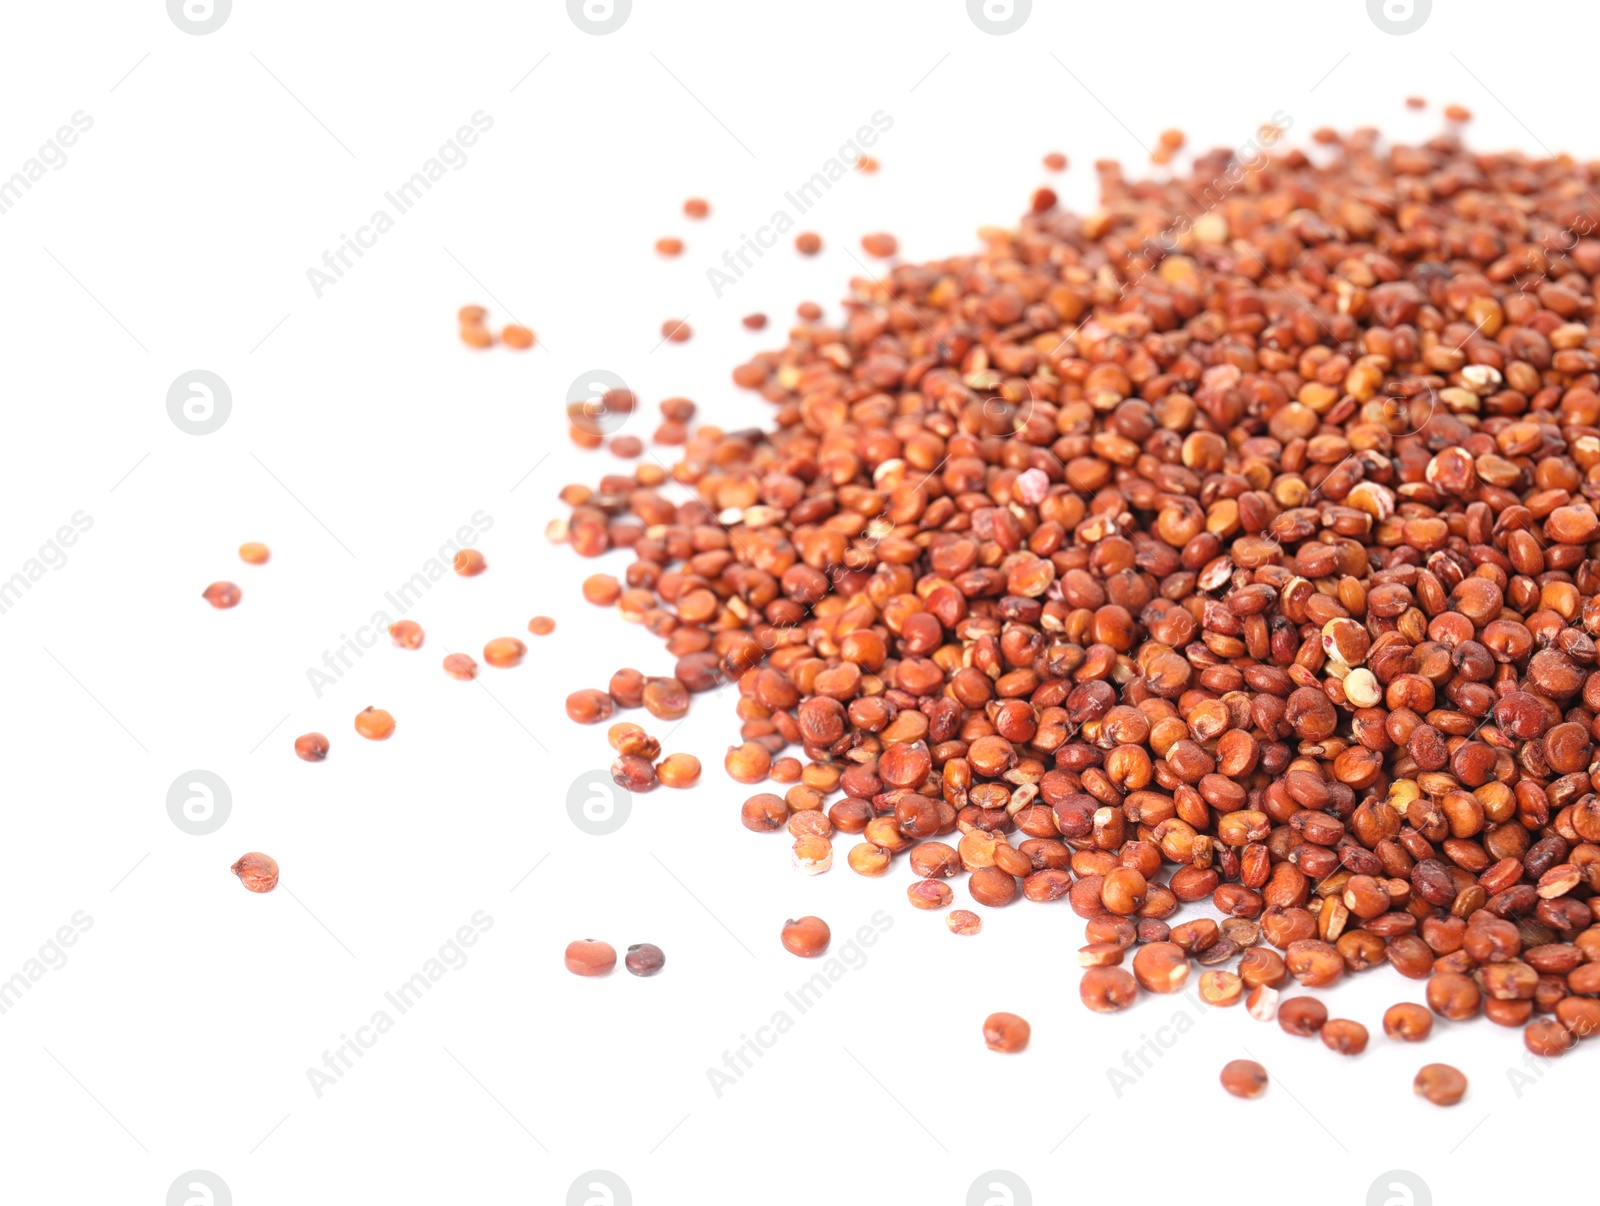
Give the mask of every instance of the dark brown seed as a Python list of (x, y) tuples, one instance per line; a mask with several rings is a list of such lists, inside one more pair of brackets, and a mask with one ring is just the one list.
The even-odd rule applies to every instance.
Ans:
[(664, 954), (660, 948), (652, 944), (637, 944), (628, 946), (624, 961), (625, 969), (636, 976), (646, 977), (656, 975), (664, 965)]

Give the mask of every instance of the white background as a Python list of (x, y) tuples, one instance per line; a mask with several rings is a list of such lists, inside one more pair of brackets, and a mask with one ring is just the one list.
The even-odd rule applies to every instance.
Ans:
[[(1582, 1051), (1516, 1093), (1520, 1032), (1444, 1023), (1421, 1049), (1382, 1039), (1381, 1009), (1422, 987), (1378, 969), (1326, 996), (1375, 1032), (1370, 1051), (1351, 1061), (1233, 1011), (1209, 1011), (1119, 1098), (1106, 1071), (1190, 1004), (1159, 997), (1115, 1018), (1087, 1014), (1076, 999), (1082, 923), (1063, 903), (986, 912), (983, 934), (960, 940), (904, 900), (908, 869), (867, 881), (844, 868), (810, 880), (788, 867), (788, 840), (746, 833), (720, 755), (737, 728), (730, 698), (703, 698), (666, 743), (707, 763), (700, 790), (643, 796), (616, 835), (588, 837), (566, 817), (567, 785), (610, 760), (603, 729), (569, 725), (561, 700), (625, 664), (668, 673), (660, 643), (581, 602), (577, 583), (599, 567), (543, 540), (563, 483), (597, 480), (611, 462), (568, 444), (562, 405), (569, 381), (595, 366), (621, 373), (642, 397), (645, 436), (662, 396), (689, 395), (709, 422), (758, 424), (769, 408), (730, 385), (731, 366), (776, 343), (800, 299), (839, 309), (864, 231), (893, 230), (910, 259), (974, 251), (978, 226), (1013, 222), (1055, 148), (1073, 163), (1053, 184), (1070, 204), (1091, 208), (1094, 159), (1119, 157), (1138, 173), (1160, 129), (1180, 125), (1195, 146), (1238, 145), (1280, 109), (1300, 142), (1318, 125), (1380, 124), (1399, 139), (1426, 137), (1448, 100), (1472, 107), (1474, 146), (1597, 155), (1591, 82), (1578, 56), (1600, 24), (1592, 5), (1437, 3), (1424, 29), (1402, 38), (1380, 32), (1359, 0), (1317, 3), (1039, 4), (1020, 33), (985, 35), (956, 0), (778, 4), (641, 0), (619, 33), (586, 35), (556, 1), (450, 4), (239, 0), (217, 33), (185, 35), (156, 1), (8, 5), (0, 45), (0, 177), (17, 170), (79, 109), (94, 126), (0, 221), (0, 345), (8, 368), (0, 578), (10, 577), (80, 509), (94, 525), (0, 621), (8, 779), (0, 840), (0, 979), (13, 974), (79, 909), (93, 926), (0, 1020), (6, 1201), (161, 1203), (182, 1170), (213, 1170), (242, 1206), (275, 1202), (561, 1202), (584, 1169), (613, 1169), (639, 1202), (962, 1202), (980, 1171), (1012, 1169), (1042, 1203), (1137, 1192), (1216, 1202), (1266, 1192), (1355, 1205), (1385, 1169), (1413, 1169), (1442, 1203), (1488, 1200), (1537, 1176), (1577, 1183), (1566, 1143), (1592, 1121), (1593, 1053)], [(781, 249), (718, 300), (704, 273), (879, 110), (893, 118), (875, 177), (853, 173), (806, 218), (828, 245), (814, 261)], [(880, 909), (891, 923), (867, 957), (719, 1099), (706, 1076), (814, 970), (778, 946), (784, 917), (816, 912), (841, 941)], [(318, 697), (306, 673), (479, 510), (489, 573), (441, 582), (415, 611), (429, 638), (416, 654), (380, 644)], [(480, 909), (494, 924), (453, 971), (319, 1100), (305, 1074)], [(494, 126), (343, 280), (316, 298), (305, 274), (480, 109)], [(457, 684), (438, 669), (443, 653), (523, 630), (536, 612), (559, 620), (522, 667)], [(562, 970), (562, 946), (586, 934), (665, 948), (663, 975), (581, 980)], [(197, 366), (229, 382), (234, 410), (219, 432), (196, 438), (167, 419), (167, 385)], [(219, 832), (194, 838), (167, 819), (168, 785), (195, 767), (223, 776), (234, 805)], [(455, 340), (454, 310), (469, 301), (538, 330), (536, 351), (471, 353)], [(1468, 1099), (1444, 1111), (1411, 1096), (1417, 1066), (1453, 1062), (1472, 1078)], [(983, 1049), (981, 1020), (1000, 1008), (1032, 1020), (1033, 1045), (1010, 1058)], [(1256, 1103), (1223, 1096), (1216, 1072), (1249, 1050), (1275, 1078)], [(277, 857), (283, 889), (248, 895), (227, 868), (246, 849)], [(393, 741), (361, 742), (351, 717), (370, 702), (399, 718)], [(294, 759), (292, 737), (316, 728), (334, 741), (324, 765)], [(242, 606), (213, 612), (199, 592), (220, 577), (243, 585)], [(693, 341), (658, 347), (660, 321), (688, 315)], [(678, 208), (690, 194), (711, 199), (712, 220), (688, 223)], [(270, 566), (240, 565), (241, 540), (270, 543)], [(689, 243), (676, 262), (651, 252), (666, 233)], [(1569, 1154), (1525, 1163), (1552, 1131)], [(775, 324), (754, 336), (737, 319), (760, 308)]]

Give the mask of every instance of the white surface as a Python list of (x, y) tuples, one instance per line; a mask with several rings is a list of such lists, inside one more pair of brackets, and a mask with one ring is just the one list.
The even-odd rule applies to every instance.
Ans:
[[(1441, 1203), (1489, 1200), (1535, 1174), (1516, 1151), (1584, 1125), (1596, 1056), (1584, 1050), (1517, 1093), (1521, 1034), (1478, 1022), (1409, 1049), (1381, 1038), (1381, 1008), (1421, 987), (1375, 970), (1327, 996), (1376, 1036), (1353, 1062), (1233, 1011), (1208, 1011), (1119, 1099), (1106, 1072), (1185, 1007), (1158, 998), (1119, 1018), (1089, 1016), (1075, 999), (1081, 923), (1063, 904), (987, 912), (981, 936), (959, 940), (903, 899), (908, 870), (871, 882), (844, 868), (810, 880), (789, 868), (787, 839), (744, 832), (719, 756), (738, 728), (730, 699), (700, 702), (667, 743), (707, 763), (702, 789), (644, 797), (615, 836), (582, 835), (565, 816), (566, 785), (609, 759), (603, 731), (568, 725), (561, 700), (625, 664), (667, 672), (659, 643), (580, 602), (577, 584), (597, 567), (543, 541), (562, 483), (598, 480), (608, 461), (568, 445), (561, 405), (569, 381), (594, 366), (620, 372), (643, 398), (646, 435), (662, 396), (692, 396), (708, 421), (759, 423), (768, 407), (730, 386), (730, 367), (780, 335), (800, 299), (837, 308), (862, 232), (891, 229), (913, 259), (972, 250), (978, 225), (1013, 221), (1054, 148), (1074, 161), (1055, 187), (1089, 206), (1096, 157), (1140, 163), (1161, 128), (1182, 125), (1194, 146), (1237, 145), (1280, 108), (1300, 141), (1318, 124), (1378, 124), (1406, 138), (1434, 129), (1439, 101), (1469, 104), (1475, 145), (1597, 154), (1589, 77), (1571, 66), (1600, 23), (1589, 5), (1440, 3), (1422, 31), (1399, 39), (1377, 31), (1360, 2), (1037, 6), (1018, 35), (983, 35), (956, 0), (791, 5), (643, 0), (614, 36), (580, 33), (559, 3), (414, 4), (238, 0), (225, 27), (199, 38), (175, 30), (159, 1), (10, 5), (0, 46), (0, 173), (11, 173), (80, 109), (94, 125), (0, 221), (0, 343), (8, 370), (0, 579), (17, 570), (79, 510), (93, 525), (0, 621), (8, 781), (0, 840), (0, 977), (9, 976), (80, 909), (93, 925), (0, 1020), (8, 1201), (160, 1203), (182, 1170), (214, 1170), (240, 1203), (560, 1201), (584, 1169), (614, 1169), (639, 1202), (960, 1202), (985, 1168), (1014, 1169), (1041, 1203), (1140, 1191), (1218, 1202), (1274, 1185), (1316, 1201), (1359, 1203), (1384, 1169), (1415, 1169)], [(814, 261), (780, 248), (718, 300), (704, 273), (879, 110), (893, 118), (873, 177), (851, 173), (804, 221), (828, 242)], [(480, 510), (488, 574), (442, 581), (413, 612), (429, 635), (418, 654), (378, 644), (318, 699), (305, 673)], [(306, 272), (479, 110), (494, 126), (343, 280), (316, 298)], [(306, 1075), (480, 909), (494, 921), (455, 969), (319, 1099)], [(890, 926), (821, 1004), (802, 1016), (784, 998), (814, 971), (777, 944), (785, 916), (819, 913), (841, 940), (881, 909)], [(543, 611), (560, 622), (521, 668), (459, 685), (438, 670), (445, 649), (477, 650)], [(665, 974), (584, 981), (561, 970), (561, 947), (584, 934), (664, 947)], [(182, 434), (164, 412), (169, 382), (200, 366), (230, 383), (234, 411), (215, 435)], [(169, 783), (198, 766), (232, 786), (233, 815), (210, 837), (180, 833), (164, 811)], [(453, 312), (470, 300), (535, 327), (540, 350), (474, 354), (455, 341)], [(795, 1025), (720, 1099), (706, 1072), (781, 1009)], [(1441, 1111), (1410, 1095), (1417, 1066), (1452, 1061), (1473, 1079), (1464, 1104)], [(1262, 1102), (1225, 1098), (1216, 1072), (1248, 1048), (1276, 1078)], [(1023, 1056), (989, 1054), (978, 1028), (998, 1008), (1028, 1017), (1035, 1037)], [(246, 849), (279, 859), (283, 890), (247, 895), (226, 869)], [(398, 734), (381, 746), (356, 739), (350, 719), (369, 702), (395, 712)], [(316, 728), (334, 741), (325, 765), (295, 760), (292, 737)], [(197, 596), (219, 577), (242, 584), (242, 606), (214, 613)], [(688, 316), (694, 340), (657, 348), (661, 319)], [(249, 538), (272, 545), (270, 566), (242, 566), (233, 550)], [(658, 261), (650, 245), (670, 233), (690, 244), (680, 261)], [(1579, 1161), (1539, 1161), (1537, 1175), (1575, 1183)], [(708, 223), (680, 216), (688, 195), (713, 201)], [(775, 325), (752, 336), (736, 320), (759, 308)], [(1424, 117), (1401, 108), (1413, 91), (1437, 103)]]

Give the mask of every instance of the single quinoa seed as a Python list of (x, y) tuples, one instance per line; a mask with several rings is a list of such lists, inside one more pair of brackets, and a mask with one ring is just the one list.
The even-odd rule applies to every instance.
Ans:
[(1323, 1043), (1333, 1051), (1347, 1055), (1357, 1055), (1365, 1050), (1368, 1040), (1368, 1029), (1360, 1023), (1346, 1019), (1330, 1019), (1324, 1023), (1319, 1032)]
[(442, 660), (442, 667), (447, 675), (460, 681), (470, 681), (476, 678), (478, 670), (477, 662), (468, 655), (459, 653), (449, 653)]
[(482, 650), (484, 660), (488, 665), (498, 668), (507, 668), (517, 666), (526, 654), (527, 648), (524, 642), (514, 637), (499, 637), (488, 641)]
[(636, 976), (647, 977), (655, 975), (661, 971), (664, 966), (664, 953), (658, 946), (646, 943), (628, 946), (624, 961), (624, 965), (627, 971)]
[(256, 565), (266, 564), (270, 558), (270, 551), (267, 545), (257, 542), (247, 542), (240, 545), (238, 552), (241, 560), (247, 564)]
[(395, 719), (390, 713), (384, 710), (369, 706), (355, 717), (355, 728), (358, 734), (370, 740), (379, 741), (388, 739), (395, 731)]
[(1015, 1014), (1007, 1012), (996, 1012), (988, 1016), (983, 1025), (983, 1033), (986, 1046), (993, 1051), (1008, 1053), (1019, 1052), (1025, 1048), (1031, 1035), (1031, 1026), (1026, 1020)]
[(741, 320), (742, 325), (748, 330), (757, 331), (765, 329), (768, 322), (767, 316), (763, 313), (756, 312), (744, 316)]
[(1423, 1006), (1413, 1003), (1399, 1003), (1386, 1010), (1383, 1019), (1383, 1027), (1386, 1036), (1397, 1041), (1418, 1042), (1426, 1040), (1431, 1033), (1433, 1024), (1431, 1012)]
[(648, 758), (635, 754), (623, 753), (611, 763), (610, 773), (613, 780), (617, 785), (631, 792), (640, 793), (651, 791), (657, 786), (657, 775), (654, 767)]
[(502, 343), (508, 348), (515, 350), (526, 350), (534, 346), (536, 339), (535, 333), (529, 328), (518, 324), (508, 324), (503, 327), (500, 337)]
[(816, 916), (809, 916), (785, 921), (782, 928), (781, 938), (784, 948), (792, 954), (805, 958), (815, 958), (825, 953), (832, 937), (828, 924)]
[(606, 975), (614, 969), (617, 961), (616, 950), (609, 944), (601, 940), (587, 939), (570, 942), (565, 949), (564, 959), (567, 970), (576, 975), (588, 977)]
[(612, 715), (615, 705), (613, 698), (607, 692), (591, 689), (584, 689), (568, 694), (566, 701), (567, 716), (579, 724), (594, 724), (607, 719)]
[(898, 240), (891, 234), (880, 232), (875, 232), (862, 236), (861, 245), (868, 255), (877, 258), (891, 258), (898, 252)]
[(227, 609), (237, 606), (241, 599), (242, 593), (239, 587), (231, 582), (220, 581), (213, 583), (204, 590), (202, 597), (216, 609)]
[(701, 779), (702, 769), (699, 759), (692, 755), (681, 753), (671, 753), (656, 766), (657, 777), (662, 785), (671, 788), (684, 789), (694, 786)]
[(296, 738), (294, 744), (295, 753), (301, 759), (308, 762), (321, 762), (326, 758), (330, 748), (328, 738), (317, 732), (309, 732)]
[(663, 237), (658, 239), (655, 244), (655, 249), (658, 254), (664, 257), (675, 257), (681, 255), (684, 249), (684, 244), (682, 240), (675, 237)]
[(913, 907), (924, 910), (933, 910), (946, 907), (952, 902), (954, 895), (953, 891), (947, 884), (932, 880), (919, 880), (907, 886), (907, 897)]
[(548, 616), (539, 615), (532, 618), (527, 625), (529, 633), (538, 636), (546, 636), (553, 632), (556, 626), (555, 620)]
[(464, 577), (476, 576), (484, 572), (487, 568), (486, 560), (480, 551), (473, 549), (466, 549), (456, 553), (453, 559), (453, 567), (456, 573)]
[(1267, 1089), (1268, 1075), (1264, 1067), (1253, 1060), (1237, 1059), (1225, 1064), (1219, 1077), (1224, 1090), (1235, 1097), (1251, 1099), (1259, 1096)]
[(951, 932), (963, 936), (969, 936), (977, 934), (982, 929), (982, 919), (974, 912), (964, 909), (956, 909), (947, 915), (946, 923)]
[(823, 245), (821, 237), (814, 232), (802, 232), (795, 237), (794, 244), (800, 255), (813, 256), (819, 253)]
[(417, 622), (410, 620), (401, 620), (391, 625), (388, 630), (392, 642), (395, 646), (409, 650), (416, 650), (424, 644), (424, 630)]
[(784, 827), (788, 814), (787, 804), (782, 797), (771, 793), (760, 793), (749, 798), (741, 807), (741, 822), (745, 828), (755, 832), (769, 832)]
[(686, 216), (693, 219), (704, 219), (710, 214), (710, 207), (708, 202), (700, 198), (690, 198), (683, 203), (683, 211)]
[(1465, 1094), (1467, 1087), (1467, 1077), (1451, 1065), (1436, 1063), (1424, 1066), (1417, 1074), (1414, 1080), (1414, 1092), (1435, 1105), (1448, 1106), (1457, 1104)]
[(272, 891), (277, 885), (279, 878), (279, 870), (277, 862), (266, 854), (255, 852), (243, 854), (229, 869), (237, 876), (244, 887), (253, 893), (266, 893)]

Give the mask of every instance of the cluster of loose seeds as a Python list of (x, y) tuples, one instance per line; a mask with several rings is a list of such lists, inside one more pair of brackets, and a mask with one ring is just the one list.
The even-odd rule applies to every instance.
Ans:
[[(694, 786), (701, 777), (701, 763), (693, 755), (674, 753), (662, 758), (660, 741), (632, 722), (617, 722), (608, 729), (608, 739), (617, 756), (609, 769), (614, 782), (632, 792), (649, 792), (659, 785), (681, 789)], [(609, 698), (641, 698), (645, 679), (636, 671), (624, 670), (613, 676)]]
[[(617, 951), (608, 943), (594, 938), (569, 942), (564, 954), (566, 969), (579, 976), (590, 977), (607, 975), (616, 967)], [(636, 944), (628, 947), (623, 962), (627, 971), (635, 976), (646, 977), (656, 975), (664, 967), (664, 951), (652, 944)]]
[(535, 333), (530, 329), (515, 323), (507, 324), (502, 328), (498, 339), (487, 324), (488, 311), (480, 305), (465, 305), (458, 312), (459, 331), (462, 342), (470, 347), (481, 350), (491, 348), (498, 342), (511, 349), (520, 351), (530, 349), (536, 341)]
[[(212, 606), (220, 610), (233, 608), (242, 600), (242, 590), (235, 584), (228, 581), (217, 581), (209, 585), (202, 593), (202, 597)], [(257, 542), (246, 542), (240, 546), (238, 551), (241, 560), (250, 565), (264, 565), (270, 558), (270, 551), (267, 545)]]
[[(520, 665), (527, 652), (527, 644), (517, 637), (498, 637), (486, 642), (482, 652), (484, 661), (491, 667), (505, 669)], [(355, 727), (358, 734), (371, 740), (386, 740), (395, 730), (395, 719), (389, 712), (369, 706), (355, 717)], [(389, 625), (388, 634), (396, 648), (413, 651), (421, 648), (426, 638), (424, 628), (415, 620), (404, 619)], [(310, 732), (295, 738), (295, 754), (304, 761), (320, 762), (326, 759), (330, 747), (328, 738), (319, 732)], [(447, 653), (441, 662), (446, 675), (460, 681), (471, 681), (477, 677), (478, 664), (469, 654)], [(488, 568), (483, 554), (477, 550), (462, 550), (452, 559), (455, 572), (464, 577), (478, 576)], [(528, 623), (528, 631), (537, 637), (554, 632), (555, 621), (548, 616), (535, 616)], [(251, 561), (245, 550), (261, 549), (260, 561), (266, 561), (265, 545), (247, 545), (241, 547), (241, 556)], [(694, 764), (694, 778), (698, 778), (699, 763), (686, 755), (673, 755)], [(673, 767), (677, 777), (682, 778), (688, 768), (681, 761)], [(213, 602), (217, 606), (229, 606), (233, 604)]]
[[(729, 777), (754, 785), (804, 753), (798, 787), (744, 804), (746, 827), (795, 833), (797, 866), (823, 870), (833, 833), (862, 835), (849, 867), (878, 876), (900, 855), (929, 882), (961, 875), (978, 906), (1063, 901), (1088, 924), (1081, 999), (1102, 1012), (1181, 987), (1198, 961), (1205, 997), (1356, 1053), (1367, 1030), (1278, 991), (1291, 978), (1314, 990), (1381, 964), (1421, 981), (1433, 1015), (1525, 1028), (1529, 1047), (1558, 1053), (1600, 1026), (1600, 807), (1592, 746), (1600, 731), (1600, 344), (1593, 281), (1600, 273), (1600, 165), (1465, 151), (1454, 131), (1413, 147), (1319, 129), (1313, 149), (1271, 152), (1241, 174), (1225, 151), (1197, 154), (1190, 178), (1135, 182), (1101, 162), (1102, 209), (1072, 215), (1042, 189), (1017, 230), (984, 229), (982, 252), (855, 279), (838, 326), (804, 326), (733, 373), (774, 407), (775, 426), (692, 430), (671, 479), (694, 494), (676, 501), (641, 474), (565, 491), (573, 513), (549, 532), (584, 556), (631, 549), (623, 590), (592, 598), (647, 626), (678, 660), (673, 677), (647, 679), (639, 702), (657, 716), (681, 716), (691, 694), (736, 682), (742, 742), (727, 753)], [(631, 703), (596, 689), (567, 700), (572, 718), (592, 724)], [(1465, 1078), (1430, 1065), (1417, 1088), (1432, 1101), (1459, 1099)], [(1384, 1031), (1416, 1042), (1432, 1025), (1414, 1006), (1392, 1009)], [(1173, 921), (1182, 906), (1207, 903), (1222, 920)], [(954, 895), (914, 886), (913, 902), (936, 908)], [(870, 235), (868, 253), (893, 255), (892, 236)]]

